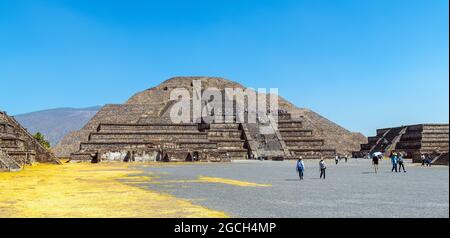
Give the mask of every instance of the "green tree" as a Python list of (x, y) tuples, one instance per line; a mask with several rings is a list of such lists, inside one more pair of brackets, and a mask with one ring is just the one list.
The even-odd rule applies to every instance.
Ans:
[(43, 146), (48, 149), (50, 149), (51, 146), (50, 145), (49, 141), (47, 141), (44, 136), (45, 135), (43, 135), (39, 132), (32, 136)]

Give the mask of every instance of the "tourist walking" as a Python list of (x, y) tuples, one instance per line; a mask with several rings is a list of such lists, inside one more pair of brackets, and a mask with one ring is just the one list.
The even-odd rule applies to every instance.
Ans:
[(426, 165), (429, 167), (431, 167), (432, 163), (431, 164), (432, 160), (431, 155), (430, 154), (426, 154)]
[(301, 156), (300, 158), (297, 162), (297, 168), (296, 168), (299, 175), (300, 180), (303, 180), (305, 165), (304, 167), (304, 163)]
[(391, 156), (390, 157), (392, 165), (392, 167), (391, 172), (395, 172), (393, 171), (397, 172), (397, 165), (398, 161), (397, 158), (397, 153), (393, 152), (391, 152)]
[(335, 164), (337, 165), (339, 161), (339, 157), (337, 154), (335, 157)]
[(324, 159), (321, 159), (319, 163), (320, 173), (320, 178), (321, 178), (325, 179), (326, 173), (326, 165)]
[(422, 166), (425, 166), (426, 158), (424, 154), (421, 154), (421, 158)]
[(404, 154), (400, 153), (398, 155), (397, 161), (398, 159), (398, 172), (402, 172), (401, 171), (403, 168), (403, 172), (407, 173), (406, 172), (404, 164), (403, 155)]
[(379, 157), (375, 155), (373, 155), (372, 158), (372, 163), (374, 167), (375, 173), (379, 172), (378, 171)]

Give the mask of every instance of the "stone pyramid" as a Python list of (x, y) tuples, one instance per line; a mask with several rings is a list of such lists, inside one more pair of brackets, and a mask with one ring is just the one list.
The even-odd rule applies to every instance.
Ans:
[(7, 170), (11, 171), (20, 170), (22, 166), (31, 164), (35, 162), (50, 163), (59, 163), (59, 162), (54, 155), (33, 138), (34, 137), (12, 117), (8, 116), (5, 112), (0, 111), (0, 170)]
[(174, 88), (185, 88), (188, 92), (192, 92), (193, 81), (201, 81), (202, 90), (213, 87), (222, 92), (226, 88), (246, 88), (238, 83), (221, 78), (211, 77), (174, 77), (153, 88), (137, 93), (123, 104), (109, 105), (104, 106), (81, 130), (70, 133), (54, 148), (54, 152), (61, 157), (71, 157), (73, 161), (132, 160), (188, 160), (193, 159), (215, 161), (260, 157), (276, 159), (298, 158), (300, 156), (307, 158), (333, 157), (337, 154), (348, 154), (358, 148), (361, 143), (365, 143), (366, 139), (362, 134), (350, 132), (310, 110), (296, 107), (282, 98), (278, 97), (279, 112), (277, 116), (278, 128), (273, 134), (262, 135), (257, 128), (261, 125), (250, 123), (240, 123), (236, 121), (224, 123), (215, 121), (207, 124), (196, 122), (177, 124), (170, 122), (169, 113), (176, 102), (170, 99), (170, 94)]

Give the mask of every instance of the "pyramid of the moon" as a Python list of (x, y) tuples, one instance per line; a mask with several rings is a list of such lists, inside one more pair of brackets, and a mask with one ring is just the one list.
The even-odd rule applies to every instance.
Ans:
[(12, 117), (8, 116), (5, 112), (0, 111), (0, 170), (11, 170), (9, 171), (19, 170), (24, 165), (36, 162), (53, 163), (59, 163), (55, 156), (45, 148), (23, 127)]
[(404, 153), (407, 158), (412, 158), (414, 162), (420, 162), (420, 158), (421, 154), (430, 154), (433, 158), (433, 163), (438, 164), (448, 164), (449, 140), (449, 124), (417, 124), (397, 127), (378, 129), (375, 136), (368, 137), (368, 143), (361, 144), (360, 150), (352, 153), (356, 157), (362, 157), (375, 152), (381, 152), (387, 154), (392, 151), (400, 151)]
[[(246, 90), (244, 86), (222, 78), (208, 77), (176, 77), (168, 80), (155, 87), (138, 93), (133, 96), (124, 104), (104, 106), (81, 130), (70, 133), (54, 148), (54, 152), (61, 157), (66, 157), (70, 156), (72, 161), (91, 161), (114, 160), (128, 161), (151, 160), (189, 160), (193, 159), (222, 161), (232, 159), (241, 159), (258, 157), (278, 159), (283, 158), (309, 158), (332, 157), (338, 153), (342, 154), (357, 150), (360, 144), (366, 142), (366, 138), (362, 134), (351, 132), (330, 121), (310, 110), (297, 107), (278, 96), (277, 129), (271, 134), (261, 134), (259, 129), (265, 122), (258, 119), (256, 123), (244, 123), (235, 119), (231, 121), (217, 121), (182, 123), (173, 123), (170, 118), (171, 109), (177, 104), (177, 100), (171, 100), (170, 95), (175, 88), (183, 88), (192, 95), (196, 93), (193, 84), (200, 82), (202, 92), (208, 88), (215, 88), (222, 93), (227, 88)], [(236, 104), (233, 108), (232, 114), (237, 114)], [(228, 115), (227, 108), (220, 112)], [(218, 110), (215, 116), (220, 115)]]

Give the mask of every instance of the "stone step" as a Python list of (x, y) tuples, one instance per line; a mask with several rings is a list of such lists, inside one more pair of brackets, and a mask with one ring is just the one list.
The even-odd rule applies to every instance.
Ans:
[(90, 141), (92, 142), (82, 142), (80, 145), (81, 154), (85, 151), (107, 150), (111, 150), (130, 149), (151, 149), (156, 148), (154, 144), (150, 142), (134, 141), (124, 142), (120, 142), (104, 141), (94, 142)]
[(438, 147), (448, 147), (449, 143), (448, 141), (434, 142), (436, 141), (428, 141), (430, 142), (425, 141), (419, 142), (421, 141), (408, 142), (404, 141), (406, 142), (400, 142), (398, 143), (396, 148), (398, 149), (402, 149), (415, 148), (419, 149), (423, 147), (431, 147), (429, 148)]
[(113, 131), (111, 132), (122, 131), (134, 131), (138, 132), (143, 131), (150, 131), (148, 132), (155, 131), (197, 131), (198, 129), (198, 125), (196, 124), (166, 124), (162, 123), (160, 124), (100, 124), (97, 130), (97, 131), (102, 132), (106, 131), (108, 132)]
[(287, 146), (304, 145), (324, 145), (324, 139), (303, 138), (298, 138), (286, 137), (287, 138), (283, 138), (283, 139)]
[(279, 120), (291, 120), (292, 118), (292, 117), (290, 113), (279, 113), (278, 116)]
[(430, 130), (445, 130), (448, 134), (449, 129), (449, 125), (447, 124), (423, 124), (421, 125), (412, 125), (408, 127), (408, 131), (412, 131), (417, 130), (421, 131)]
[(303, 128), (303, 123), (302, 121), (288, 120), (281, 120), (279, 121), (278, 122), (278, 128)]
[(72, 153), (70, 156), (70, 162), (92, 162), (96, 153), (97, 152), (75, 152), (77, 153)]
[(211, 129), (207, 131), (211, 133), (212, 133), (231, 132), (241, 132), (240, 130), (228, 128), (223, 128), (221, 129)]
[(287, 149), (293, 151), (291, 150), (304, 149), (310, 149), (308, 150), (320, 149), (324, 146), (322, 145), (299, 145), (289, 146), (288, 144)]
[(210, 130), (221, 129), (226, 129), (239, 130), (240, 124), (236, 123), (214, 123), (210, 124)]
[(244, 148), (245, 142), (244, 140), (240, 141), (218, 141), (214, 142), (216, 143), (218, 148), (223, 148), (227, 149), (232, 148)]
[(202, 132), (194, 131), (190, 132), (182, 131), (176, 131), (178, 132), (173, 131), (167, 132), (154, 131), (152, 132), (132, 132), (116, 133), (118, 132), (112, 133), (100, 133), (102, 132), (91, 133), (89, 137), (89, 141), (96, 142), (100, 141), (104, 141), (119, 142), (125, 140), (141, 140), (145, 141), (156, 140), (162, 140), (167, 141), (165, 140), (198, 139), (207, 139), (209, 134)]
[(423, 134), (449, 134), (449, 131), (447, 130), (439, 130), (425, 129), (427, 130), (423, 130), (422, 133)]
[(401, 141), (412, 141), (429, 140), (448, 140), (449, 138), (449, 134), (430, 134), (424, 133), (426, 134), (406, 134), (402, 136)]
[(211, 137), (210, 136), (209, 141), (214, 142), (244, 142), (246, 141), (240, 138), (231, 138), (215, 137)]
[(206, 149), (217, 149), (218, 147), (217, 143), (207, 142), (208, 143), (202, 142), (184, 142), (178, 143), (179, 142), (175, 143), (178, 144), (180, 149), (195, 149), (199, 150)]
[(238, 131), (232, 130), (234, 131), (208, 131), (208, 136), (211, 140), (214, 138), (220, 137), (223, 138), (241, 138), (243, 134), (242, 131)]
[(419, 149), (422, 151), (427, 151), (431, 152), (436, 150), (443, 151), (449, 151), (449, 147), (447, 146), (440, 147), (432, 146), (423, 146)]
[(283, 138), (288, 137), (306, 137), (313, 136), (313, 131), (308, 129), (279, 129), (279, 131), (281, 135)]
[(10, 150), (15, 149), (19, 149), (22, 148), (17, 145), (12, 145), (8, 143), (2, 142), (0, 142), (0, 147), (3, 148)]

